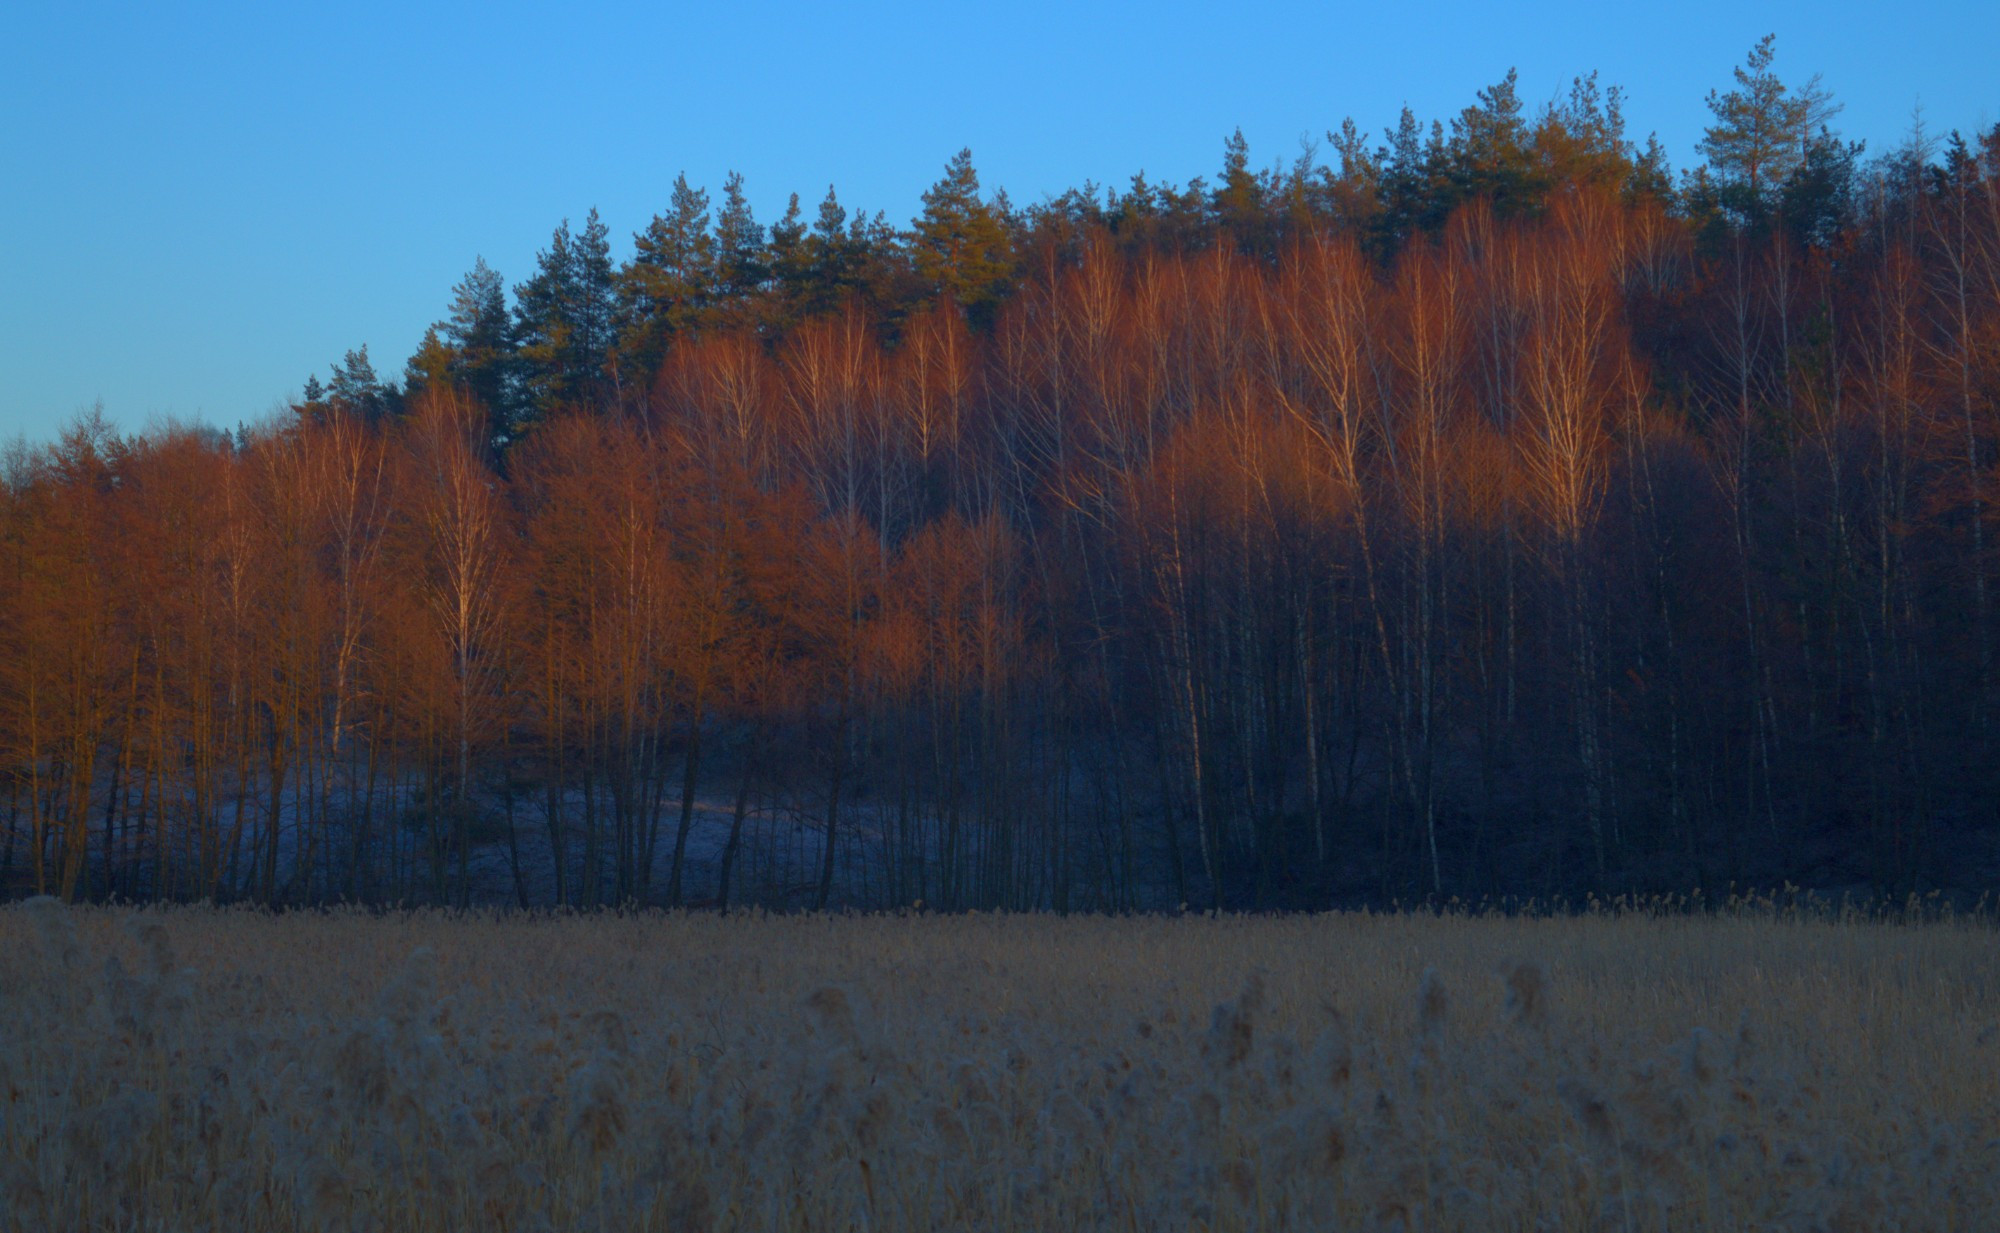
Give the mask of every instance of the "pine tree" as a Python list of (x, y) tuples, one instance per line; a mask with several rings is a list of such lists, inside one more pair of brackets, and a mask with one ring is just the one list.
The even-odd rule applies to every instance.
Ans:
[(567, 220), (555, 231), (550, 248), (537, 256), (537, 274), (516, 289), (522, 383), (529, 412), (542, 417), (562, 406), (601, 406), (609, 391), (615, 300), (606, 229), (593, 208), (581, 236), (571, 234)]
[[(536, 276), (515, 288), (519, 357), (524, 398), (524, 419), (545, 414), (563, 402), (568, 390), (564, 362), (572, 347), (572, 315), (569, 307), (575, 296), (576, 270), (573, 238), (566, 218), (553, 234), (550, 248), (538, 254)], [(508, 426), (510, 437), (525, 425), (517, 423)]]
[(347, 351), (341, 362), (333, 367), (332, 377), (326, 389), (325, 402), (368, 421), (378, 420), (393, 408), (397, 390), (380, 382), (369, 358), (367, 346), (363, 344), (360, 348)]
[(770, 230), (767, 254), (767, 266), (773, 294), (765, 313), (765, 325), (779, 330), (788, 328), (801, 317), (801, 302), (810, 274), (810, 257), (807, 242), (807, 227), (803, 221), (798, 193), (791, 193), (785, 214)]
[(1240, 242), (1249, 242), (1264, 227), (1264, 196), (1256, 175), (1249, 170), (1248, 144), (1239, 126), (1225, 142), (1223, 167), (1219, 182), (1213, 194), (1212, 207), (1216, 223), (1235, 234)]
[(790, 300), (795, 321), (805, 319), (833, 310), (857, 283), (856, 245), (848, 231), (848, 213), (838, 200), (834, 186), (829, 185), (809, 232), (800, 231), (792, 278)]
[(316, 420), (324, 416), (328, 409), (325, 389), (315, 374), (308, 376), (303, 387), (300, 400), (292, 406), (293, 411), (302, 417)]
[(618, 348), (622, 364), (642, 375), (655, 371), (675, 337), (699, 329), (715, 291), (716, 257), (707, 190), (691, 187), (684, 173), (677, 175), (667, 212), (655, 216), (644, 231), (635, 235), (635, 256), (618, 274), (618, 291), (621, 315)]
[(995, 211), (981, 197), (970, 149), (962, 149), (948, 164), (945, 176), (923, 195), (924, 211), (914, 222), (914, 258), (917, 273), (931, 296), (947, 298), (959, 305), (976, 324), (988, 323), (1006, 290), (1011, 272), (1011, 253), (1005, 229)]
[(1667, 206), (1673, 205), (1676, 200), (1670, 166), (1664, 147), (1655, 132), (1649, 135), (1646, 145), (1633, 158), (1629, 172), (1623, 187), (1626, 198), (1635, 201), (1649, 198)]
[(716, 295), (720, 317), (728, 324), (745, 324), (751, 319), (753, 298), (768, 278), (768, 256), (765, 246), (763, 226), (757, 223), (743, 191), (743, 177), (732, 170), (725, 183), (723, 207), (717, 219), (715, 231)]
[(1539, 207), (1548, 187), (1537, 173), (1517, 87), (1517, 71), (1511, 67), (1501, 81), (1478, 92), (1476, 105), (1463, 109), (1450, 125), (1448, 197), (1433, 203), (1429, 214), (1440, 220), (1463, 199), (1486, 198), (1502, 216), (1532, 212)]
[(1733, 70), (1737, 88), (1725, 94), (1711, 91), (1706, 101), (1717, 122), (1706, 130), (1698, 148), (1708, 162), (1722, 207), (1746, 225), (1760, 224), (1776, 204), (1778, 191), (1806, 158), (1816, 134), (1838, 110), (1816, 76), (1796, 92), (1787, 87), (1773, 72), (1775, 35), (1766, 35), (1749, 52), (1746, 65)]
[(500, 275), (484, 262), (482, 256), (475, 259), (475, 266), (454, 287), (449, 316), (443, 325), (445, 341), (456, 350), (469, 355), (491, 355), (511, 348), (511, 325), (506, 308), (504, 284)]
[(1363, 233), (1370, 231), (1382, 209), (1382, 164), (1367, 144), (1368, 136), (1350, 116), (1343, 120), (1340, 130), (1327, 132), (1327, 138), (1337, 155), (1338, 165), (1327, 172), (1327, 192), (1334, 215), (1340, 222)]
[(410, 356), (405, 365), (404, 382), (406, 396), (414, 398), (433, 385), (442, 385), (451, 382), (451, 368), (456, 357), (452, 348), (440, 337), (438, 325), (434, 324), (427, 328), (417, 350)]
[[(857, 212), (848, 222), (847, 253), (852, 289), (889, 338), (893, 338), (911, 308), (931, 297), (930, 285), (916, 274), (904, 237), (888, 219), (885, 212), (879, 211), (869, 216)], [(995, 212), (995, 220), (1005, 235), (1004, 216)]]
[(1372, 240), (1380, 256), (1395, 253), (1414, 234), (1441, 221), (1436, 212), (1444, 171), (1445, 149), (1440, 125), (1433, 124), (1429, 143), (1413, 111), (1406, 105), (1401, 111), (1396, 128), (1388, 134), (1388, 144), (1377, 151), (1381, 209), (1376, 218)]
[(1531, 150), (1546, 181), (1541, 187), (1544, 191), (1555, 184), (1576, 183), (1623, 185), (1628, 182), (1634, 167), (1633, 149), (1624, 136), (1623, 95), (1619, 87), (1600, 88), (1596, 71), (1573, 79), (1568, 98), (1548, 106), (1536, 127)]
[(844, 237), (849, 214), (838, 200), (835, 187), (830, 184), (826, 195), (818, 207), (813, 228), (813, 235), (824, 244), (837, 245)]
[(1827, 248), (1849, 223), (1855, 208), (1855, 183), (1863, 142), (1845, 143), (1836, 138), (1824, 128), (1808, 146), (1805, 155), (1786, 180), (1779, 192), (1779, 209), (1786, 227), (1796, 242), (1809, 247)]
[(303, 416), (316, 418), (336, 410), (373, 422), (400, 410), (402, 395), (394, 384), (380, 382), (369, 357), (367, 345), (346, 351), (341, 361), (331, 366), (330, 381), (323, 386), (315, 376), (308, 376), (299, 402), (292, 409)]
[(481, 258), (476, 256), (474, 267), (454, 286), (448, 318), (432, 328), (412, 366), (419, 366), (419, 358), (427, 355), (434, 337), (446, 353), (445, 376), (467, 390), (487, 410), (495, 443), (507, 440), (518, 416), (518, 400), (514, 324), (507, 307), (503, 277)]
[(580, 384), (579, 393), (594, 405), (600, 405), (615, 392), (617, 377), (613, 354), (617, 321), (617, 292), (615, 271), (609, 256), (608, 229), (593, 206), (574, 248), (576, 287), (574, 346), (571, 362)]

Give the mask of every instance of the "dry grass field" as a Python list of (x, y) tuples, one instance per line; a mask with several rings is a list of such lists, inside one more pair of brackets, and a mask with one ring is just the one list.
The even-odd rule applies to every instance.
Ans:
[(44, 899), (0, 911), (0, 1202), (7, 1230), (935, 1230), (940, 1229), (1965, 1230), (2000, 1229), (2000, 941), (1987, 923), (1878, 924), (1757, 910), (1702, 916), (1613, 913), (1555, 919), (1361, 915), (1253, 919), (639, 915), (554, 918), (68, 909)]

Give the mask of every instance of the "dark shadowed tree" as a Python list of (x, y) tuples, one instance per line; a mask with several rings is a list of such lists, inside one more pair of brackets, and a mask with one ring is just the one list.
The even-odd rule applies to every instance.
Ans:
[(698, 327), (714, 286), (716, 255), (707, 190), (693, 188), (683, 172), (676, 178), (668, 209), (655, 217), (635, 238), (635, 257), (620, 271), (618, 291), (621, 314), (619, 354), (622, 365), (634, 370), (633, 378), (656, 371), (673, 339)]
[(450, 314), (441, 327), (442, 338), (452, 355), (447, 370), (451, 379), (461, 384), (488, 412), (497, 439), (505, 439), (513, 428), (518, 409), (513, 322), (507, 308), (504, 284), (499, 274), (477, 256), (473, 269), (454, 287)]
[(520, 366), (525, 405), (531, 418), (541, 418), (563, 407), (600, 407), (615, 391), (619, 383), (612, 352), (616, 300), (606, 229), (593, 207), (582, 234), (572, 234), (566, 221), (555, 231), (550, 248), (538, 254), (536, 275), (516, 289)]
[(739, 327), (751, 324), (755, 310), (753, 300), (769, 276), (764, 227), (756, 221), (744, 192), (742, 175), (732, 171), (725, 182), (723, 205), (716, 221), (714, 241), (715, 253), (714, 306), (711, 314), (719, 326)]

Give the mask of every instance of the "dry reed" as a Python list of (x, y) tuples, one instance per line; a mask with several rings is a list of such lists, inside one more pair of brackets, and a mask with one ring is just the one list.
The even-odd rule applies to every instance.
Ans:
[(0, 1215), (7, 1230), (877, 1230), (988, 1229), (1819, 1230), (1995, 1228), (2000, 1210), (2000, 944), (1988, 926), (1964, 921), (1913, 926), (1765, 913), (1507, 918), (1365, 915), (1269, 919), (721, 916), (520, 917), (70, 909), (46, 900), (0, 911)]

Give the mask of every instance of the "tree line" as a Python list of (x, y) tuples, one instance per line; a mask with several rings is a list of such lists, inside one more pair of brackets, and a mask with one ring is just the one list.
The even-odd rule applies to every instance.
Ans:
[(1658, 145), (1627, 138), (1619, 94), (1590, 78), (1531, 116), (1508, 75), (1446, 125), (1404, 116), (1375, 147), (1351, 122), (1327, 136), (1335, 157), (1254, 171), (1239, 133), (1214, 184), (1089, 186), (1025, 209), (984, 191), (962, 151), (907, 231), (826, 201), (762, 227), (732, 175), (717, 209), (683, 178), (619, 265), (601, 219), (559, 228), (522, 285), (478, 262), (394, 384), (357, 348), (280, 421), (233, 433), (184, 426), (125, 437), (94, 417), (6, 460), (0, 511), (0, 886), (69, 896), (454, 902), (871, 905), (1085, 909), (1300, 907), (1392, 898), (1706, 889), (1777, 880), (1888, 892), (1990, 879), (1995, 842), (1994, 506), (2000, 491), (2000, 128), (1867, 156), (1835, 133), (1827, 91), (1780, 81), (1768, 38), (1714, 95), (1701, 166), (1674, 177)]

